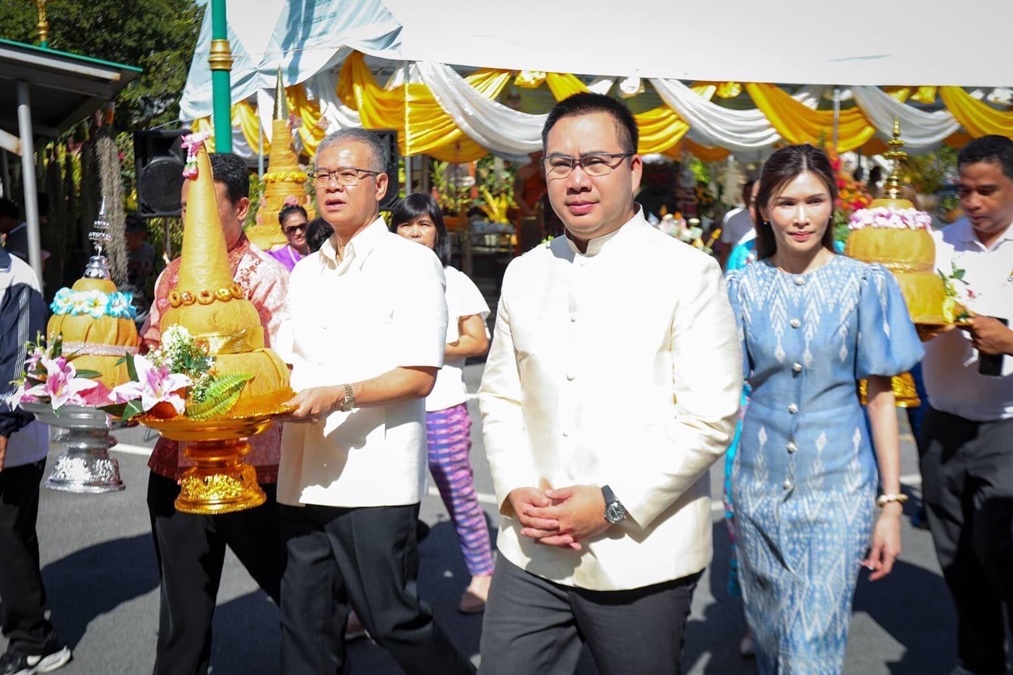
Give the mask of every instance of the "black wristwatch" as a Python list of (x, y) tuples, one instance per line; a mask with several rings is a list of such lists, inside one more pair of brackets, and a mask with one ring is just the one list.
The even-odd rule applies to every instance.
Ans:
[(624, 507), (618, 500), (611, 489), (607, 484), (602, 487), (602, 492), (605, 503), (605, 508), (604, 517), (610, 523), (615, 524), (623, 520), (627, 517), (627, 513)]

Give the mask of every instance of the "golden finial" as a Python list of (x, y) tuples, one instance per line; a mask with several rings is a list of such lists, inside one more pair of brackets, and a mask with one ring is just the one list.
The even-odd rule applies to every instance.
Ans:
[(38, 21), (36, 25), (40, 46), (44, 48), (48, 47), (49, 25), (46, 17), (45, 6), (47, 0), (36, 0), (36, 4), (38, 9)]
[(901, 175), (902, 165), (908, 158), (908, 154), (901, 149), (905, 144), (900, 138), (900, 128), (899, 117), (895, 117), (892, 132), (892, 138), (888, 142), (889, 150), (883, 154), (884, 158), (893, 161), (892, 170), (885, 182), (884, 191), (885, 196), (891, 199), (903, 199), (902, 192), (903, 181)]
[(281, 66), (278, 66), (275, 96), (274, 114), (273, 119), (278, 120), (288, 120), (289, 114), (285, 89), (283, 82), (282, 71)]

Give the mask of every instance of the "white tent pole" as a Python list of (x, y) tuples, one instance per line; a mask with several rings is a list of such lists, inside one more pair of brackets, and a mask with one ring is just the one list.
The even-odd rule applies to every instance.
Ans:
[(17, 112), (22, 150), (22, 176), (24, 196), (24, 209), (27, 226), (29, 262), (36, 274), (41, 287), (43, 283), (39, 222), (32, 125), (28, 81), (17, 80)]

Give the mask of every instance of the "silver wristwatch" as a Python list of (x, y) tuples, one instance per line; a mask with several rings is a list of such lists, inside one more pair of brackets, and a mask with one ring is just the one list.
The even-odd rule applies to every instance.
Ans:
[(623, 520), (627, 517), (627, 513), (624, 507), (618, 500), (611, 489), (607, 484), (602, 487), (602, 492), (605, 503), (605, 509), (604, 516), (607, 521), (613, 524), (617, 523)]
[(353, 386), (349, 384), (343, 384), (344, 393), (343, 398), (340, 408), (341, 412), (349, 412), (355, 407), (356, 403)]

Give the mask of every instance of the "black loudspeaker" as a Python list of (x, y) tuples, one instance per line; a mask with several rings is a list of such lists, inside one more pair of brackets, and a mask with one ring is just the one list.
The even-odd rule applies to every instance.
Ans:
[(181, 139), (191, 131), (185, 130), (155, 130), (135, 131), (133, 135), (136, 169), (139, 215), (143, 217), (179, 217), (181, 213), (181, 190), (184, 178), (182, 174), (185, 162), (185, 152), (181, 145)]
[(379, 205), (381, 210), (390, 210), (399, 199), (400, 184), (399, 175), (399, 162), (400, 158), (396, 130), (373, 130), (380, 138), (386, 149), (387, 161), (388, 188), (385, 196)]

